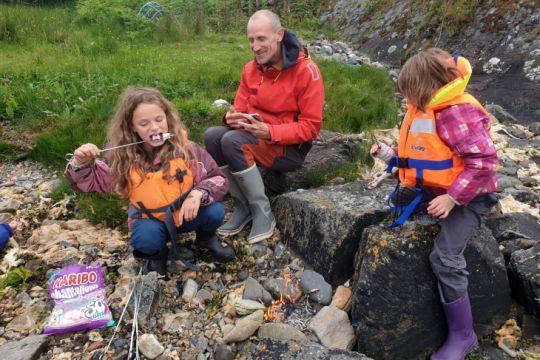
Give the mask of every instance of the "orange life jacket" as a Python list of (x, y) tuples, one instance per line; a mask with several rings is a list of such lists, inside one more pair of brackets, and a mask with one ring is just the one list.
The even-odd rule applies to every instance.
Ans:
[[(396, 161), (399, 169), (400, 186), (413, 187), (430, 186), (448, 189), (464, 168), (462, 160), (449, 148), (439, 136), (437, 130), (437, 120), (435, 116), (436, 112), (451, 106), (468, 103), (480, 108), (488, 116), (487, 112), (483, 107), (472, 95), (464, 92), (472, 72), (470, 64), (464, 57), (458, 57), (457, 66), (464, 76), (458, 78), (439, 89), (434, 95), (426, 107), (424, 113), (411, 104), (407, 103), (407, 112), (401, 127), (398, 142), (398, 151), (399, 157)], [(456, 57), (449, 60), (455, 62)]]
[(172, 209), (175, 225), (179, 228), (179, 218), (178, 213), (183, 199), (192, 188), (194, 181), (193, 175), (182, 158), (176, 158), (169, 161), (170, 166), (169, 170), (169, 174), (175, 178), (170, 182), (163, 178), (163, 170), (145, 174), (143, 178), (136, 167), (130, 168), (130, 194), (129, 198), (132, 205), (139, 210), (141, 217), (148, 218), (154, 218), (164, 222), (166, 221), (166, 211)]

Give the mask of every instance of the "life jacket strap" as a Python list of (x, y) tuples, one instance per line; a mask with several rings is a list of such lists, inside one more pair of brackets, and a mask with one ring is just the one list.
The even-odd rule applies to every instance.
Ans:
[(396, 190), (391, 193), (387, 200), (387, 204), (390, 206), (391, 210), (396, 212), (400, 216), (391, 224), (384, 227), (387, 228), (392, 228), (404, 225), (404, 223), (411, 215), (415, 209), (421, 201), (423, 197), (423, 189), (420, 187), (415, 187), (417, 194), (415, 198), (407, 205), (393, 206), (390, 204), (391, 200), (395, 194)]
[(165, 213), (165, 219), (164, 223), (171, 242), (171, 251), (169, 255), (169, 259), (174, 270), (176, 269), (175, 260), (179, 260), (188, 268), (195, 271), (201, 271), (201, 268), (197, 265), (190, 262), (179, 255), (176, 224), (174, 220), (174, 213), (181, 208), (182, 205), (188, 195), (191, 191), (193, 187), (192, 187), (185, 192), (172, 202), (170, 204), (154, 209), (147, 209), (142, 202), (137, 202), (138, 206), (137, 211), (138, 218), (141, 218), (143, 214), (149, 218), (158, 221), (162, 221), (153, 215), (155, 213)]

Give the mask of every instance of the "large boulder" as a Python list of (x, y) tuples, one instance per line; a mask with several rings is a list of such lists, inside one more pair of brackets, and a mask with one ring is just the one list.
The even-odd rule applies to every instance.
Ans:
[(508, 213), (488, 218), (486, 221), (486, 226), (492, 231), (493, 235), (498, 242), (520, 238), (540, 240), (540, 224), (536, 218), (530, 214), (522, 212), (515, 213)]
[(361, 149), (356, 141), (333, 141), (341, 136), (340, 134), (322, 130), (316, 142), (309, 152), (302, 166), (297, 170), (292, 172), (280, 173), (261, 167), (259, 167), (268, 193), (274, 195), (280, 194), (301, 188), (305, 189), (313, 186), (313, 178), (319, 177), (352, 162)]
[(276, 201), (274, 212), (283, 241), (329, 282), (334, 284), (353, 274), (353, 260), (361, 238), (363, 229), (384, 219), (388, 213), (388, 209), (385, 203), (386, 198), (393, 188), (391, 184), (385, 184), (375, 189), (368, 189), (365, 180), (342, 185), (325, 187), (299, 192), (293, 192), (282, 195)]
[(518, 250), (512, 254), (508, 271), (514, 297), (526, 308), (528, 312), (532, 314), (538, 319), (540, 319), (540, 257), (540, 244), (536, 244), (535, 246), (525, 250)]
[[(441, 345), (446, 335), (446, 324), (437, 288), (437, 284), (429, 263), (429, 255), (439, 228), (435, 221), (426, 215), (406, 223), (402, 228), (388, 229), (381, 226), (373, 226), (364, 230), (361, 245), (355, 259), (355, 271), (352, 288), (353, 294), (352, 319), (356, 332), (359, 351), (379, 359), (424, 359), (428, 354)], [(504, 260), (498, 249), (496, 241), (486, 227), (482, 226), (469, 242), (464, 254), (467, 262), (467, 269), (470, 273), (469, 288), (476, 333), (480, 336), (484, 336), (500, 326), (507, 319), (510, 303), (510, 292)]]

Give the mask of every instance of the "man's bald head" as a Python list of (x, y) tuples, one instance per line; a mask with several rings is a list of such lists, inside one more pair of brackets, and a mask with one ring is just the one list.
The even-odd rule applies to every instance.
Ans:
[(264, 9), (256, 12), (251, 16), (248, 23), (253, 22), (265, 21), (269, 23), (274, 31), (278, 31), (281, 27), (281, 24), (279, 16), (273, 12), (269, 10)]

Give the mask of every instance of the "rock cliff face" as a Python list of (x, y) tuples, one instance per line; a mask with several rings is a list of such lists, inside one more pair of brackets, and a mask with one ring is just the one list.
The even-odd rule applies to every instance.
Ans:
[(540, 90), (540, 8), (537, 0), (489, 0), (476, 2), (435, 0), (431, 1), (409, 0), (336, 0), (320, 18), (322, 24), (331, 24), (341, 31), (346, 41), (354, 45), (357, 50), (371, 58), (397, 68), (420, 48), (436, 45), (451, 52), (459, 51), (472, 62), (474, 74), (468, 89), (485, 103), (495, 103), (501, 105), (517, 117), (519, 122), (528, 123), (540, 120), (539, 94)]

